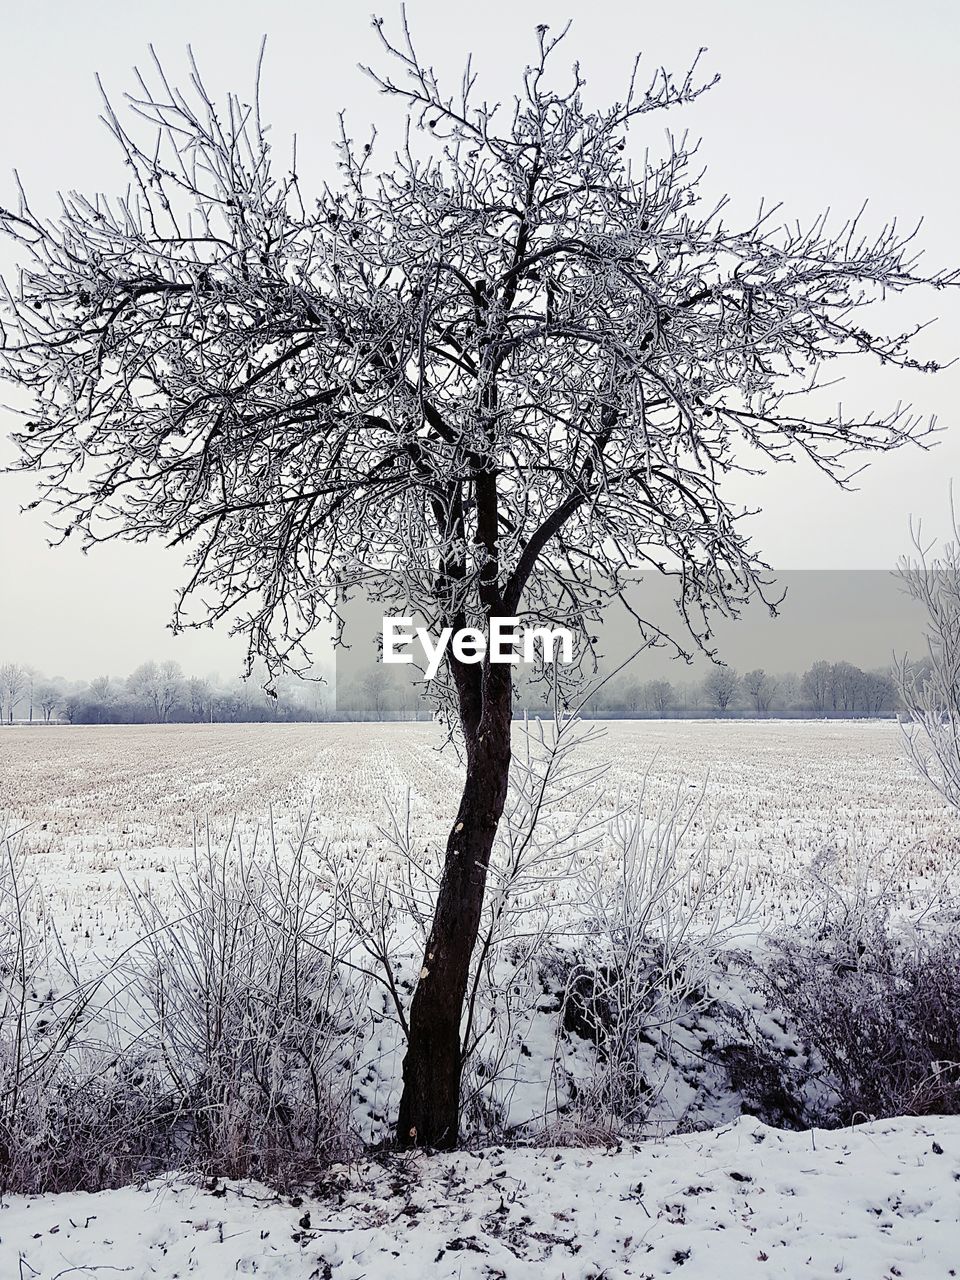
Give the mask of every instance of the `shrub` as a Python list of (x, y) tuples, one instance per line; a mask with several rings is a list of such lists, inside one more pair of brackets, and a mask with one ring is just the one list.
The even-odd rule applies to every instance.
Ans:
[(141, 936), (120, 959), (89, 980), (79, 981), (45, 916), (37, 885), (25, 875), (22, 841), (9, 836), (0, 843), (0, 1192), (98, 1190), (174, 1168), (232, 1177), (256, 1176), (279, 1186), (289, 1185), (349, 1150), (347, 1118), (363, 984), (344, 982), (335, 916), (323, 882), (307, 864), (305, 833), (286, 851), (270, 835), (264, 850), (230, 839), (216, 852), (208, 838), (186, 875), (176, 877), (171, 909), (162, 909), (143, 889), (127, 886), (141, 923)]
[(176, 875), (172, 904), (165, 911), (131, 886), (130, 892), (141, 919), (143, 942), (131, 959), (131, 988), (141, 1016), (136, 1041), (153, 1048), (155, 1067), (167, 1097), (161, 1124), (171, 1131), (181, 1161), (218, 1176), (255, 1176), (281, 1183), (344, 1154), (363, 986), (343, 979), (334, 907), (320, 878), (309, 868), (305, 826), (288, 851), (280, 851), (271, 831), (262, 851), (231, 838), (215, 851), (208, 836), (203, 850), (195, 844), (193, 864), (186, 876)]
[(780, 938), (745, 967), (749, 981), (760, 997), (760, 1007), (731, 1012), (732, 1040), (717, 1053), (729, 1070), (731, 1083), (763, 1118), (775, 1123), (841, 1125), (875, 1118), (960, 1112), (960, 931), (953, 913), (945, 909), (939, 891), (908, 920), (895, 910), (897, 868), (878, 876), (879, 858), (864, 858), (853, 884), (844, 886), (836, 875), (832, 856), (826, 854), (811, 869), (808, 908), (795, 934)]
[[(22, 832), (0, 829), (0, 1193), (11, 1190), (67, 1189), (79, 1184), (77, 1172), (64, 1173), (65, 1167), (89, 1164), (101, 1149), (82, 1121), (74, 1084), (83, 1054), (81, 1041), (97, 983), (82, 984), (67, 959), (53, 927), (46, 918), (36, 879), (28, 875)], [(72, 1127), (68, 1137), (63, 1126)]]
[(711, 849), (711, 823), (704, 812), (702, 792), (691, 805), (680, 790), (658, 806), (649, 805), (644, 791), (632, 812), (617, 811), (609, 823), (599, 857), (584, 867), (578, 884), (580, 943), (574, 952), (558, 953), (554, 977), (561, 977), (560, 1021), (563, 1032), (594, 1044), (589, 1075), (572, 1081), (581, 1122), (590, 1128), (634, 1130), (645, 1121), (667, 1079), (677, 1031), (711, 1004), (710, 981), (718, 954), (729, 946), (750, 915), (742, 879), (735, 876), (731, 860), (718, 859)]
[(769, 977), (788, 1015), (823, 1067), (823, 1080), (836, 1098), (827, 1115), (839, 1124), (903, 1115), (954, 1114), (960, 1112), (960, 937), (941, 935), (910, 941), (889, 932), (874, 938), (856, 960), (838, 959), (823, 949), (795, 942), (783, 943)]

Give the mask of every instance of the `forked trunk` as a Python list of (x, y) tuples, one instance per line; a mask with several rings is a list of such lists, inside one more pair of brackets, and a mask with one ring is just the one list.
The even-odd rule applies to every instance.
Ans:
[(461, 801), (447, 844), (444, 867), (420, 976), (410, 1010), (408, 1046), (403, 1069), (403, 1086), (397, 1130), (399, 1145), (452, 1149), (458, 1140), (462, 1059), (461, 1027), (470, 963), (478, 934), (490, 856), (506, 797), (509, 776), (512, 687), (509, 667), (487, 668), (482, 712), (477, 723), (464, 722), (468, 766)]

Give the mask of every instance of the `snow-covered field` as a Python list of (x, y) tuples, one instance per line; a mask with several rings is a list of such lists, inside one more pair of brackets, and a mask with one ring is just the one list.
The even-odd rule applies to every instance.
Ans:
[[(312, 812), (312, 832), (352, 851), (375, 844), (389, 805), (402, 806), (409, 790), (414, 829), (423, 840), (442, 839), (456, 804), (460, 765), (432, 724), (336, 724), (0, 728), (0, 811), (27, 827), (27, 842), (50, 889), (88, 914), (108, 902), (116, 887), (116, 871), (159, 878), (191, 843), (195, 824), (208, 822), (221, 835), (236, 816), (242, 830), (271, 820), (285, 831), (297, 814)], [(904, 882), (936, 875), (948, 852), (958, 847), (960, 824), (906, 760), (896, 724), (881, 721), (617, 721), (606, 726), (606, 735), (583, 749), (583, 765), (610, 761), (604, 785), (609, 797), (636, 798), (647, 775), (647, 798), (659, 801), (680, 785), (693, 793), (705, 783), (717, 855), (735, 852), (740, 864), (755, 869), (756, 886), (782, 912), (793, 876), (819, 854), (832, 849), (852, 870), (869, 855), (902, 867)]]
[[(442, 1157), (373, 1157), (334, 1171), (295, 1204), (251, 1182), (205, 1187), (175, 1176), (115, 1192), (8, 1198), (0, 1208), (0, 1280), (114, 1274), (161, 1277), (254, 1275), (355, 1279), (399, 1276), (556, 1277), (767, 1276), (938, 1277), (960, 1274), (960, 1124), (954, 1119), (884, 1121), (852, 1130), (780, 1132), (745, 1117), (717, 1129), (626, 1146), (589, 1149), (489, 1150)], [(24, 836), (30, 866), (67, 946), (89, 965), (127, 945), (142, 924), (129, 885), (161, 904), (173, 896), (174, 872), (188, 865), (195, 831), (209, 827), (218, 844), (235, 820), (243, 841), (271, 826), (283, 837), (309, 812), (312, 832), (344, 866), (376, 861), (389, 846), (382, 829), (409, 808), (412, 847), (440, 845), (456, 803), (459, 763), (434, 725), (288, 725), (5, 728), (0, 733), (0, 811)], [(608, 764), (598, 805), (627, 807), (643, 793), (646, 813), (679, 793), (689, 808), (704, 787), (705, 804), (692, 820), (695, 838), (712, 828), (711, 857), (736, 869), (738, 889), (752, 900), (751, 929), (791, 920), (804, 894), (805, 869), (828, 858), (839, 879), (888, 878), (909, 908), (950, 874), (960, 849), (960, 821), (911, 770), (894, 725), (886, 722), (615, 722), (581, 749), (581, 766)], [(392, 1115), (399, 1046), (385, 1000), (381, 1028), (367, 1044), (353, 1093), (367, 1117)], [(736, 1113), (736, 1104), (679, 1073), (666, 1102), (689, 1107), (687, 1123), (713, 1123)], [(552, 1052), (553, 1022), (510, 1027), (518, 1063), (539, 1089)]]

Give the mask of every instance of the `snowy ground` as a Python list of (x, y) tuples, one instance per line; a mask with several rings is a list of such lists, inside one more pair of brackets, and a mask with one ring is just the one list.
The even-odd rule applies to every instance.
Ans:
[[(284, 831), (296, 815), (312, 811), (313, 833), (349, 853), (377, 846), (388, 802), (397, 808), (410, 796), (412, 824), (419, 840), (442, 841), (457, 800), (460, 764), (434, 724), (200, 725), (0, 728), (0, 813), (27, 827), (26, 842), (53, 897), (50, 904), (66, 929), (109, 941), (113, 926), (125, 924), (118, 874), (150, 878), (153, 892), (162, 895), (165, 877), (191, 844), (195, 822), (209, 822), (218, 837), (236, 817), (242, 830), (272, 819)], [(584, 749), (584, 766), (609, 761), (606, 790), (626, 802), (637, 795), (646, 778), (648, 798), (657, 802), (681, 785), (693, 792), (706, 783), (707, 806), (714, 821), (713, 848), (755, 869), (754, 884), (780, 916), (785, 913), (797, 873), (828, 848), (851, 870), (878, 852), (904, 885), (924, 880), (960, 848), (956, 817), (909, 765), (895, 723), (880, 721), (614, 721), (603, 738)]]
[[(398, 801), (410, 788), (417, 817), (427, 833), (444, 830), (455, 802), (461, 766), (437, 726), (426, 724), (331, 724), (0, 727), (0, 810), (30, 824), (29, 845), (39, 853), (77, 859), (76, 866), (108, 867), (113, 855), (189, 844), (195, 817), (221, 825), (233, 818), (264, 819), (270, 807), (279, 818), (312, 806), (319, 830), (335, 840), (363, 839), (376, 832), (385, 800)], [(609, 721), (605, 735), (586, 751), (585, 763), (610, 762), (609, 785), (635, 795), (647, 773), (654, 794), (666, 793), (681, 781), (696, 787), (707, 781), (711, 805), (718, 811), (720, 841), (771, 857), (802, 855), (827, 839), (845, 846), (882, 840), (900, 848), (944, 831), (949, 812), (907, 761), (897, 725), (889, 721), (666, 721)]]
[(643, 1280), (675, 1275), (726, 1280), (849, 1277), (853, 1280), (931, 1280), (955, 1276), (960, 1268), (960, 1118), (879, 1122), (852, 1130), (783, 1133), (744, 1117), (728, 1128), (617, 1149), (490, 1150), (446, 1156), (393, 1157), (335, 1169), (312, 1194), (282, 1199), (255, 1183), (225, 1183), (204, 1189), (175, 1177), (104, 1194), (9, 1198), (0, 1209), (0, 1274), (15, 1280), (124, 1275), (165, 1280), (192, 1276), (220, 1280), (238, 1274), (316, 1280), (417, 1280), (421, 1277), (559, 1280)]
[[(623, 1277), (849, 1276), (856, 1280), (960, 1275), (960, 1119), (882, 1121), (850, 1131), (785, 1133), (743, 1117), (731, 1125), (619, 1150), (490, 1150), (447, 1157), (372, 1160), (337, 1171), (298, 1204), (248, 1182), (205, 1189), (177, 1177), (99, 1195), (12, 1196), (0, 1208), (0, 1280), (52, 1280), (67, 1276), (220, 1277), (242, 1274), (324, 1280), (414, 1276), (607, 1280)], [(0, 806), (25, 832), (33, 870), (68, 948), (91, 965), (128, 944), (138, 923), (124, 879), (158, 901), (166, 898), (174, 869), (185, 864), (195, 819), (223, 832), (232, 815), (249, 831), (272, 815), (281, 832), (312, 806), (316, 831), (339, 857), (366, 859), (381, 849), (385, 799), (399, 806), (409, 791), (413, 836), (419, 848), (442, 840), (455, 800), (459, 765), (430, 725), (299, 725), (17, 729), (0, 731)], [(648, 800), (707, 783), (716, 855), (736, 859), (768, 928), (790, 918), (806, 866), (831, 850), (841, 875), (875, 862), (877, 874), (892, 876), (907, 907), (945, 875), (960, 849), (956, 816), (911, 771), (892, 723), (618, 722), (584, 763), (610, 760), (609, 787), (622, 803), (636, 797), (648, 771)], [(376, 1031), (354, 1068), (362, 1132), (382, 1138), (395, 1108), (398, 1044), (384, 1009)], [(716, 1124), (736, 1113), (737, 1098), (715, 1095), (697, 1072), (664, 1096), (684, 1123)], [(523, 1072), (544, 1092), (553, 1052), (553, 1021), (514, 1027)]]

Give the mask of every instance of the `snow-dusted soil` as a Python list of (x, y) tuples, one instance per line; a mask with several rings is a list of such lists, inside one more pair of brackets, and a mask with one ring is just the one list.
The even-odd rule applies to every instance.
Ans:
[(709, 1277), (713, 1280), (846, 1276), (854, 1280), (932, 1280), (960, 1274), (960, 1118), (885, 1120), (851, 1130), (787, 1133), (744, 1117), (730, 1127), (622, 1148), (519, 1150), (490, 1149), (447, 1156), (393, 1156), (336, 1168), (312, 1194), (284, 1199), (253, 1183), (222, 1183), (204, 1188), (173, 1177), (113, 1192), (8, 1198), (0, 1208), (0, 1276), (17, 1280), (122, 1275), (166, 1280), (191, 1276), (219, 1280), (239, 1274), (309, 1280), (380, 1280), (458, 1277), (600, 1280)]
[[(312, 835), (350, 856), (382, 848), (381, 826), (408, 799), (415, 838), (442, 846), (458, 799), (461, 765), (436, 724), (331, 724), (0, 727), (0, 818), (19, 831), (47, 895), (47, 904), (65, 934), (109, 948), (136, 924), (119, 875), (149, 881), (151, 894), (162, 898), (172, 870), (187, 861), (196, 826), (209, 826), (218, 844), (233, 824), (249, 841), (253, 829), (273, 823), (281, 835), (309, 811)], [(798, 876), (827, 849), (835, 855), (839, 875), (851, 875), (876, 855), (880, 871), (896, 867), (896, 883), (922, 892), (960, 851), (957, 818), (907, 760), (897, 725), (886, 721), (665, 721), (614, 721), (577, 756), (585, 768), (608, 764), (604, 785), (609, 801), (632, 802), (644, 787), (650, 808), (685, 788), (694, 796), (704, 784), (714, 852), (750, 870), (750, 886), (768, 924), (790, 916), (796, 904)]]

